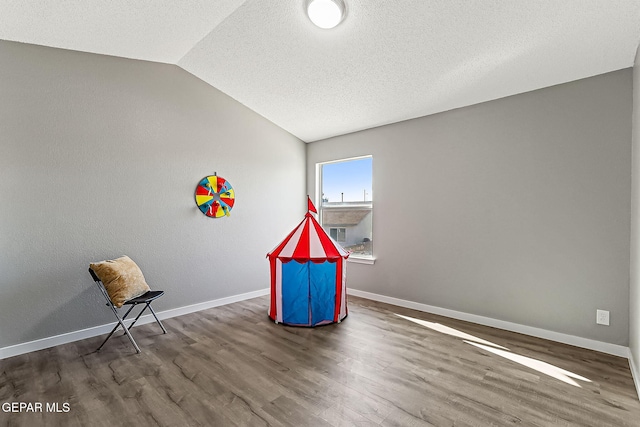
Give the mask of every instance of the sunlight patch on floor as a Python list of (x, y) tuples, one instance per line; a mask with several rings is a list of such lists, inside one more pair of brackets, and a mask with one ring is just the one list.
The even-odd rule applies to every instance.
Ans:
[(591, 382), (591, 380), (543, 361), (525, 356), (520, 355), (488, 346), (465, 340), (464, 342), (505, 358), (535, 370), (539, 372), (557, 379), (561, 381), (574, 386), (581, 387), (573, 378), (587, 382)]
[(444, 325), (394, 313), (396, 316), (444, 334), (460, 338), (466, 343), (512, 361), (576, 387), (582, 387), (575, 380), (575, 379), (587, 382), (592, 382), (589, 379), (579, 375), (543, 361), (529, 357), (520, 355), (510, 352), (508, 348), (496, 344)]
[(506, 350), (508, 350), (507, 348), (463, 332), (447, 326), (437, 323), (414, 318), (398, 314), (394, 314), (397, 316), (410, 321), (426, 327), (436, 331), (442, 333), (460, 338), (471, 341), (488, 345)]

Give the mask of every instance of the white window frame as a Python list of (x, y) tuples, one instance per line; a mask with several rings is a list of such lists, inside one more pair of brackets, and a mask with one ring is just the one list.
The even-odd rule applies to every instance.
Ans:
[[(323, 224), (322, 215), (323, 211), (322, 206), (322, 166), (328, 164), (370, 158), (373, 160), (373, 155), (363, 155), (354, 157), (344, 158), (316, 163), (315, 204), (318, 208), (318, 220), (321, 225)], [(375, 244), (371, 255), (351, 254), (348, 259), (348, 262), (364, 264), (375, 264)], [(371, 229), (372, 238), (375, 234), (374, 225), (372, 221), (372, 231)], [(373, 215), (373, 193), (372, 196), (372, 208), (371, 215)], [(374, 185), (372, 176), (372, 194)], [(372, 174), (373, 176), (373, 166), (372, 168)], [(345, 231), (345, 239), (346, 237), (346, 229)]]

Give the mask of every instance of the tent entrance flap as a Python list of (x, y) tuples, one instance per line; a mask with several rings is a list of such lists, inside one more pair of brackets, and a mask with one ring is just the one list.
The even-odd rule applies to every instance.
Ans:
[(312, 326), (322, 323), (333, 322), (335, 309), (336, 293), (336, 287), (330, 285), (335, 283), (336, 271), (336, 263), (325, 262), (321, 263), (316, 263), (309, 261), (305, 263), (299, 263), (295, 261), (282, 264), (282, 281), (288, 284), (282, 288), (282, 320), (284, 324)]
[(302, 325), (309, 325), (310, 304), (309, 293), (309, 262), (301, 264), (295, 261), (282, 264), (282, 282), (288, 284), (282, 288), (282, 321), (287, 324)]
[(322, 263), (309, 263), (309, 281), (311, 300), (311, 324), (315, 325), (328, 322), (333, 322), (336, 303), (336, 262), (331, 263), (326, 261)]

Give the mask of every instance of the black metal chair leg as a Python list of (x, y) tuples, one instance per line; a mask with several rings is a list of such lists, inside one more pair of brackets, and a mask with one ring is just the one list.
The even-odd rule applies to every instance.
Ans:
[[(151, 312), (155, 319), (162, 329), (164, 334), (168, 333), (167, 332), (164, 326), (157, 316), (150, 304), (152, 304), (150, 302), (146, 302), (145, 306), (139, 313), (132, 323), (130, 324), (129, 329), (131, 329), (145, 311), (148, 308)], [(124, 316), (123, 319), (124, 321)]]
[[(130, 333), (123, 320), (124, 318), (121, 319), (118, 315), (116, 309), (111, 305), (109, 305), (114, 313), (118, 320), (118, 323), (96, 351), (97, 352), (100, 350), (113, 334), (117, 330), (118, 326), (122, 326), (123, 329), (131, 342), (135, 348), (137, 353), (141, 352), (137, 344)], [(131, 307), (125, 315), (125, 317), (127, 316), (133, 307)]]
[[(130, 333), (128, 329), (125, 329), (125, 331), (131, 342), (134, 346), (136, 350), (137, 353), (141, 353), (141, 351), (138, 346), (137, 344)], [(124, 328), (124, 325), (123, 326)]]
[(167, 332), (161, 321), (158, 318), (155, 312), (148, 302), (147, 304), (148, 308), (149, 308), (157, 322), (161, 327), (165, 335)]
[(131, 329), (141, 316), (147, 308), (151, 308), (149, 302), (147, 302), (145, 307), (143, 307), (143, 308), (136, 317), (131, 324), (130, 323), (129, 329)]
[[(116, 324), (112, 330), (109, 334), (104, 341), (96, 351), (99, 351), (102, 347), (108, 340), (116, 331), (120, 325), (120, 323), (116, 323)], [(122, 319), (123, 321), (129, 313), (133, 307), (130, 307), (126, 314), (125, 315)], [(110, 304), (107, 304), (107, 306), (110, 306)], [(117, 316), (118, 318), (119, 320), (119, 316)]]

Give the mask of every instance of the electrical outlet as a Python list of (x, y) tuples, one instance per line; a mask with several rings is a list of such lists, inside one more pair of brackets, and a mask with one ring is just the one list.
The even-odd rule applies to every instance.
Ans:
[(599, 310), (598, 308), (597, 312), (596, 321), (597, 324), (609, 326), (610, 324), (610, 315), (609, 311), (605, 310)]

